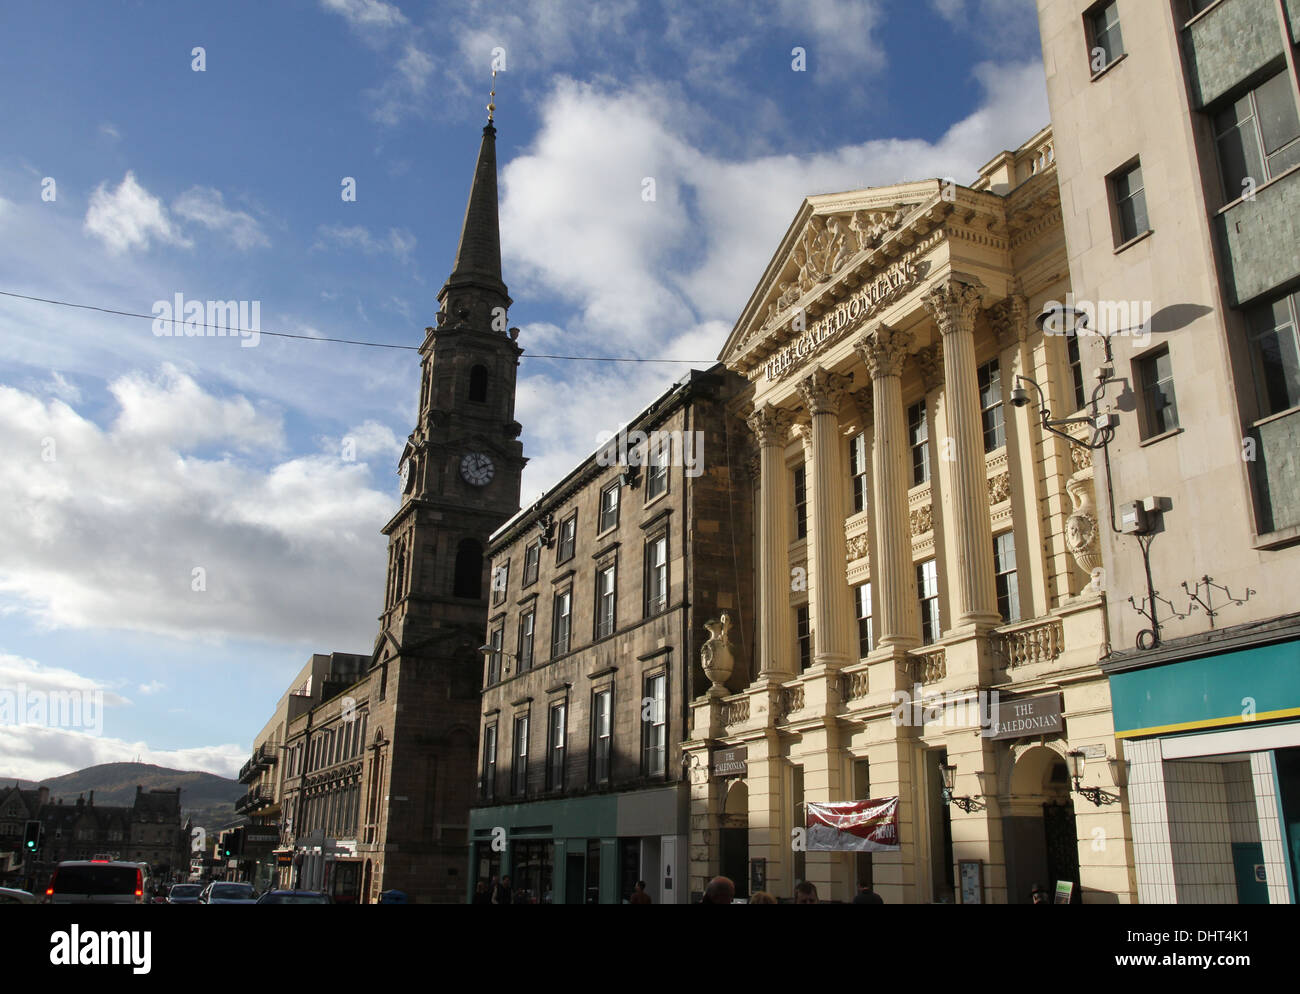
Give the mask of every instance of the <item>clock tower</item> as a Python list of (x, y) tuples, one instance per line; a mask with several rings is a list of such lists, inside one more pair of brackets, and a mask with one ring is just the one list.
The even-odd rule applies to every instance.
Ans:
[(518, 511), (524, 457), (514, 413), (517, 366), (522, 351), (506, 316), (511, 303), (501, 273), (494, 127), (490, 116), (482, 138), (453, 268), (438, 296), (437, 324), (424, 330), (417, 420), (398, 462), (400, 505), (383, 530), (389, 544), (384, 606), (368, 679), (370, 712), (358, 856), (368, 861), (365, 875), (372, 896), (389, 889), (405, 890), (413, 901), (461, 901), (464, 894), (468, 813), (474, 790), (483, 660), (478, 651), (486, 630), (490, 595), (485, 552), (490, 534)]

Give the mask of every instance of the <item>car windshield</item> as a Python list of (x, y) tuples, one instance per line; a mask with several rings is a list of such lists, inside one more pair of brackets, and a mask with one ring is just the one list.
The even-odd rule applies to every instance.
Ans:
[(63, 866), (56, 869), (51, 887), (55, 894), (107, 895), (118, 894), (135, 894), (139, 873), (135, 868), (118, 866), (103, 865), (99, 866)]
[(225, 900), (234, 899), (250, 899), (254, 895), (251, 886), (236, 884), (214, 886), (211, 897)]
[(200, 885), (177, 885), (172, 887), (169, 893), (171, 898), (186, 897), (197, 897), (200, 893), (202, 889)]
[(328, 904), (327, 898), (321, 894), (289, 894), (274, 894), (269, 897), (267, 903), (288, 904)]

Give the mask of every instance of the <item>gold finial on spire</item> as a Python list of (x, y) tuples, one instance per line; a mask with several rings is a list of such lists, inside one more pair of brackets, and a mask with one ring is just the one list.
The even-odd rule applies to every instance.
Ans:
[(488, 123), (492, 124), (495, 107), (494, 99), (495, 97), (495, 82), (497, 74), (497, 69), (492, 69), (492, 86), (490, 92), (490, 99), (486, 108), (488, 111)]

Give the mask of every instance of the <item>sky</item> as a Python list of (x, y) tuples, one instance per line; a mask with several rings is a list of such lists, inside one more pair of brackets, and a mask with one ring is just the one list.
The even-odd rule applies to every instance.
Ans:
[[(136, 761), (234, 776), (287, 685), (313, 652), (371, 652), (381, 608), (387, 542), (379, 530), (398, 507), (397, 459), (416, 416), (419, 345), (453, 261), (495, 64), (503, 269), (524, 349), (515, 409), (528, 462), (521, 500), (526, 506), (691, 366), (532, 359), (528, 353), (713, 362), (805, 196), (932, 178), (973, 182), (980, 166), (1049, 123), (1033, 0), (555, 0), (533, 3), (336, 0), (100, 2), (8, 0), (0, 10), (0, 292), (103, 308), (92, 311), (0, 295), (0, 777), (47, 778), (98, 763)], [(228, 335), (156, 335), (178, 293), (183, 301), (244, 301), (246, 318)], [(50, 691), (76, 691), (82, 715), (40, 713)], [(337, 344), (321, 338), (346, 338), (404, 349)], [(303, 338), (240, 335), (254, 327)]]

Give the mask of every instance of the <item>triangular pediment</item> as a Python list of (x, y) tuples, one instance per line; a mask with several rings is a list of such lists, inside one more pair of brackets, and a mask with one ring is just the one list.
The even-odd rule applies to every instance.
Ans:
[(947, 211), (942, 182), (935, 180), (805, 198), (718, 358), (730, 366), (759, 340), (788, 323), (796, 310), (818, 296), (820, 290), (864, 266), (880, 272), (904, 252), (898, 237), (920, 226), (927, 230), (940, 224)]

